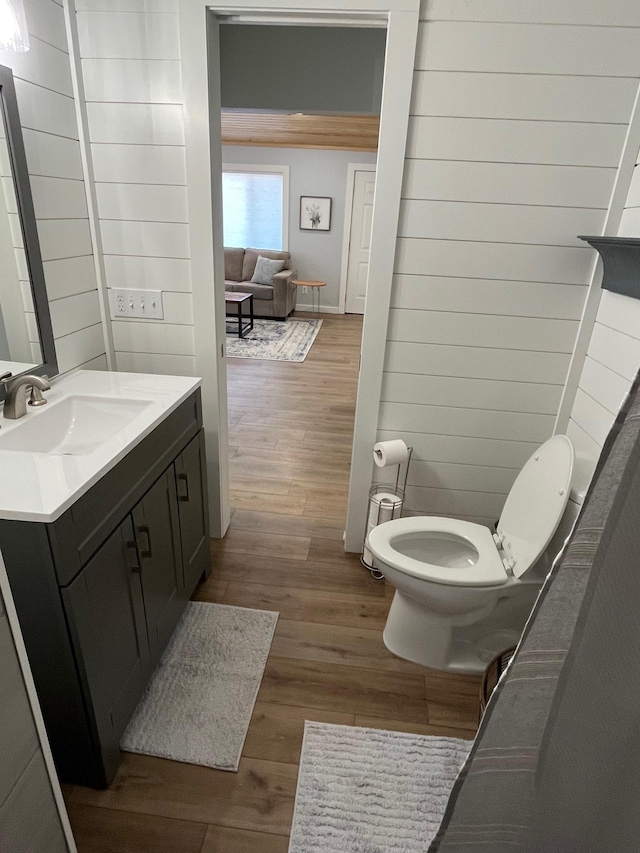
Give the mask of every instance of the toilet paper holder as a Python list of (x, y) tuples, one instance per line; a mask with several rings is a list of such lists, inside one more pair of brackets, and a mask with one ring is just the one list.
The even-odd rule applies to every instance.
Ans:
[(369, 491), (369, 501), (364, 536), (364, 548), (361, 557), (361, 564), (369, 570), (374, 578), (382, 580), (384, 576), (373, 564), (373, 557), (367, 546), (367, 538), (371, 529), (381, 523), (401, 517), (408, 478), (408, 474), (413, 448), (407, 446), (407, 458), (404, 464), (404, 477), (401, 484), (402, 463), (397, 466), (395, 483), (388, 483), (378, 482), (373, 484)]

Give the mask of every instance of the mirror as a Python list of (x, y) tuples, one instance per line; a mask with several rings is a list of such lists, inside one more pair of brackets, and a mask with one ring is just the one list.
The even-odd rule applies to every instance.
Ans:
[(0, 126), (0, 177), (3, 185), (0, 194), (0, 374), (10, 372), (15, 376), (25, 371), (50, 376), (57, 374), (57, 365), (39, 241), (12, 71), (8, 67), (0, 66), (0, 103), (2, 115)]

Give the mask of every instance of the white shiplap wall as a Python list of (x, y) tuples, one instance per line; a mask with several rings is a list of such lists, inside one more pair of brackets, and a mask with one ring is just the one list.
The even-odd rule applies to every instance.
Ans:
[(575, 238), (579, 233), (601, 233), (640, 75), (640, 14), (636, 3), (620, 0), (604, 6), (596, 1), (531, 4), (522, 0), (429, 0), (422, 7), (405, 171), (378, 438), (402, 437), (415, 448), (407, 504), (409, 512), (454, 515), (488, 523), (496, 519), (518, 470), (535, 447), (551, 435), (587, 290), (593, 251)]
[[(592, 475), (607, 434), (640, 366), (640, 301), (603, 289), (567, 431), (576, 448), (581, 490), (585, 490)], [(640, 237), (640, 165), (635, 166), (618, 234), (627, 237)]]
[(195, 371), (189, 240), (177, 5), (173, 0), (121, 0), (116, 4), (107, 0), (76, 0), (77, 24), (87, 105), (88, 127), (95, 176), (99, 225), (102, 238), (107, 287), (163, 290), (164, 321), (112, 320), (117, 369), (122, 370), (193, 375)]
[[(0, 50), (0, 64), (11, 67), (13, 71), (40, 240), (59, 368), (62, 373), (79, 366), (106, 369), (105, 346), (99, 306), (92, 245), (89, 232), (88, 217), (64, 16), (62, 5), (54, 0), (25, 0), (27, 25), (30, 35), (30, 50), (22, 54)], [(14, 233), (20, 242), (18, 229), (14, 227)]]

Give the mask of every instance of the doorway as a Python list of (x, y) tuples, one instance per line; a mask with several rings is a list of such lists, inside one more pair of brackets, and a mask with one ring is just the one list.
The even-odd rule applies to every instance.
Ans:
[[(342, 261), (349, 240), (361, 250), (350, 254), (362, 295), (366, 289), (386, 35), (385, 27), (296, 26), (222, 22), (220, 28), (223, 176), (223, 232), (225, 243), (225, 291), (254, 293), (255, 322), (240, 341), (233, 323), (227, 330), (227, 374), (230, 495), (233, 515), (227, 537), (238, 541), (241, 530), (262, 533), (282, 528), (334, 537), (341, 543), (346, 519), (348, 482), (361, 340), (362, 316), (344, 317)], [(286, 265), (274, 283), (271, 301), (265, 293), (266, 282), (255, 288), (247, 271), (254, 255), (263, 255)], [(288, 44), (288, 66), (268, 62), (283, 44)], [(311, 227), (304, 215), (310, 205), (322, 212), (318, 227)], [(239, 250), (231, 247), (260, 247), (245, 250), (241, 281), (233, 259)], [(301, 82), (288, 69), (305, 66), (309, 79)], [(280, 171), (287, 176), (277, 193), (271, 187)], [(364, 314), (363, 297), (351, 314)], [(276, 304), (286, 306), (287, 313), (269, 309)]]
[(196, 369), (203, 378), (203, 403), (211, 494), (212, 535), (223, 536), (230, 520), (225, 347), (224, 270), (221, 212), (222, 206), (220, 124), (220, 69), (207, 62), (209, 50), (219, 48), (219, 19), (245, 15), (255, 22), (319, 23), (325, 26), (387, 26), (387, 35), (376, 192), (374, 204), (368, 289), (370, 306), (364, 318), (346, 532), (346, 550), (356, 551), (361, 548), (371, 470), (370, 448), (376, 440), (377, 418), (382, 381), (384, 349), (379, 343), (386, 338), (413, 74), (413, 61), (418, 29), (419, 3), (415, 0), (374, 0), (356, 12), (349, 3), (337, 8), (334, 0), (319, 2), (313, 8), (299, 9), (297, 0), (280, 0), (277, 10), (267, 5), (256, 8), (256, 2), (236, 3), (234, 12), (213, 9), (205, 0), (184, 0), (180, 6), (180, 31), (185, 112), (185, 132), (193, 291)]

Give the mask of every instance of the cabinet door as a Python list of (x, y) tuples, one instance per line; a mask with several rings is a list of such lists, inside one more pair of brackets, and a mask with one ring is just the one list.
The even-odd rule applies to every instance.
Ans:
[(179, 594), (182, 584), (182, 566), (175, 477), (172, 466), (154, 485), (133, 510), (135, 533), (141, 565), (142, 586), (149, 644), (151, 656), (154, 660), (160, 656), (182, 612), (183, 602)]
[(202, 574), (210, 574), (209, 525), (204, 442), (203, 431), (199, 432), (175, 461), (183, 568), (183, 593), (186, 598), (190, 597)]
[(80, 574), (62, 593), (81, 675), (89, 692), (108, 779), (119, 764), (119, 740), (144, 689), (149, 673), (149, 658), (140, 573), (131, 518), (128, 516), (96, 553)]

